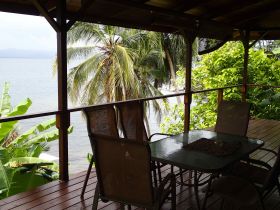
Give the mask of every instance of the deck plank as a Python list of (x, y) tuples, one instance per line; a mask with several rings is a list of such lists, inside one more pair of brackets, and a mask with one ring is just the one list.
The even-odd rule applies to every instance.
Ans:
[[(22, 210), (26, 209), (39, 210), (49, 209), (54, 210), (60, 210), (65, 209), (72, 210), (91, 209), (91, 204), (92, 206), (94, 192), (97, 180), (94, 169), (91, 174), (85, 194), (83, 199), (80, 198), (81, 189), (83, 185), (85, 174), (87, 172), (82, 172), (71, 176), (69, 182), (63, 182), (55, 181), (26, 192), (18, 194), (2, 200), (0, 200), (0, 210), (6, 210), (10, 209), (17, 210)], [(264, 147), (275, 150), (276, 151), (280, 144), (280, 122), (274, 120), (252, 119), (249, 124), (247, 135), (250, 138), (262, 139), (265, 143)], [(193, 189), (177, 184), (176, 189), (177, 199), (177, 210), (192, 210), (197, 209)], [(280, 201), (278, 192), (276, 191), (265, 201), (266, 209), (269, 210), (273, 210), (280, 209)], [(273, 155), (265, 151), (257, 150), (251, 157), (260, 159), (272, 165), (275, 159)], [(119, 204), (112, 202), (105, 203), (100, 201), (98, 204), (98, 209), (107, 210), (111, 210), (120, 209)], [(216, 197), (211, 197), (207, 203), (207, 210), (215, 210), (220, 208), (220, 199)], [(171, 170), (167, 165), (163, 170), (162, 174), (165, 175)], [(164, 210), (170, 209), (170, 202), (168, 202), (161, 208)], [(189, 178), (188, 175), (184, 175), (185, 182)], [(200, 191), (201, 198), (205, 194), (201, 191)], [(141, 208), (132, 207), (132, 209), (140, 210)], [(204, 177), (207, 178), (207, 173)], [(255, 206), (254, 210), (258, 208)]]

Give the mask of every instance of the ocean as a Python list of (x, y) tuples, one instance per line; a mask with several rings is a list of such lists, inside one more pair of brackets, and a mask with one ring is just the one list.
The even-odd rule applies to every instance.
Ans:
[[(17, 58), (0, 58), (0, 71), (1, 75), (0, 80), (0, 84), (1, 92), (4, 82), (8, 82), (11, 84), (10, 89), (10, 93), (12, 105), (14, 106), (28, 97), (32, 100), (32, 105), (28, 112), (29, 113), (34, 113), (57, 110), (57, 80), (56, 75), (53, 75), (52, 66), (55, 59), (39, 59)], [(70, 173), (76, 173), (83, 170), (86, 170), (88, 166), (88, 162), (86, 158), (87, 155), (91, 150), (86, 128), (86, 123), (81, 114), (81, 112), (71, 113), (71, 124), (74, 128), (73, 132), (69, 135), (69, 167)], [(53, 118), (54, 116), (49, 117), (43, 117), (19, 121), (19, 132), (23, 132), (35, 125), (47, 119)], [(151, 110), (149, 118), (149, 121), (151, 132), (159, 132), (159, 125), (153, 112)], [(58, 156), (58, 141), (49, 143), (49, 151), (46, 153), (57, 158)], [(69, 100), (69, 107), (73, 107), (73, 106)]]

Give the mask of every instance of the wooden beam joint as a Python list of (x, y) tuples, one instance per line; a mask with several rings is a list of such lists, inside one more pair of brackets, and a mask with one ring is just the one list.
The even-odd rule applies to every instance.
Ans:
[(37, 9), (45, 18), (53, 28), (54, 30), (58, 32), (58, 31), (62, 30), (61, 29), (57, 22), (51, 17), (49, 13), (44, 7), (38, 0), (32, 0), (33, 5), (34, 5)]

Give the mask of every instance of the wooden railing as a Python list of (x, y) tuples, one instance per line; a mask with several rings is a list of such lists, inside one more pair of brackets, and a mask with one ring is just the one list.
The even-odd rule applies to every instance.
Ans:
[[(186, 92), (177, 92), (179, 93), (170, 94), (159, 96), (143, 98), (134, 99), (123, 101), (101, 104), (71, 108), (68, 109), (68, 112), (74, 112), (81, 111), (88, 108), (93, 107), (110, 106), (128, 102), (133, 101), (148, 101), (152, 100), (163, 99), (172, 97), (188, 95), (187, 94)], [(0, 123), (18, 120), (22, 120), (34, 118), (42, 117), (60, 114), (62, 112), (58, 111), (48, 111), (46, 112), (34, 113), (23, 115), (8, 117), (6, 117), (0, 118)], [(229, 89), (235, 88), (242, 87), (241, 83), (240, 85), (235, 85), (223, 87), (207, 89), (203, 90), (195, 90), (191, 91), (191, 95), (200, 93), (204, 93), (208, 92), (217, 91), (217, 100), (220, 101), (224, 98), (223, 97), (224, 90)], [(250, 87), (271, 88), (280, 88), (280, 86), (273, 86), (254, 84), (249, 84), (246, 86)]]
[[(208, 89), (204, 90), (194, 90), (190, 92), (180, 92), (178, 93), (159, 96), (144, 98), (140, 98), (131, 100), (101, 104), (95, 105), (70, 108), (63, 112), (58, 110), (54, 111), (50, 111), (37, 113), (25, 114), (25, 115), (6, 117), (0, 118), (0, 123), (12, 121), (15, 121), (28, 119), (42, 117), (56, 115), (57, 128), (61, 131), (65, 128), (60, 128), (60, 126), (62, 121), (60, 121), (62, 117), (69, 119), (70, 117), (70, 113), (84, 110), (85, 109), (93, 107), (108, 106), (116, 105), (122, 103), (126, 103), (130, 101), (147, 101), (167, 98), (179, 96), (185, 96), (185, 108), (186, 106), (190, 107), (191, 100), (193, 94), (205, 93), (208, 92), (217, 91), (217, 100), (218, 104), (222, 99), (223, 101), (224, 90), (228, 89), (237, 88), (241, 87), (242, 99), (246, 94), (246, 90), (244, 93), (244, 85), (234, 85), (225, 87)], [(63, 169), (60, 169), (60, 173), (64, 173), (64, 176), (59, 177), (62, 180), (68, 180), (68, 171), (67, 167), (68, 163), (68, 148), (64, 144), (59, 146), (60, 149), (63, 148), (63, 153), (59, 156), (63, 158), (60, 161), (60, 167)], [(245, 89), (252, 87), (269, 88), (280, 88), (280, 86), (256, 85), (258, 84), (248, 84)], [(188, 119), (187, 121), (188, 125), (190, 124)], [(188, 116), (189, 114), (189, 108), (188, 110)], [(70, 122), (67, 119), (66, 122)]]
[[(81, 111), (85, 109), (93, 107), (110, 106), (133, 101), (148, 101), (153, 100), (162, 99), (179, 96), (183, 96), (187, 94), (186, 92), (179, 92), (177, 93), (151, 97), (134, 99), (123, 101), (114, 102), (102, 104), (98, 104), (94, 105), (77, 107), (68, 109), (68, 112), (74, 112)], [(46, 112), (34, 113), (23, 115), (14, 116), (10, 117), (6, 117), (0, 118), (0, 123), (12, 121), (29, 119), (34, 118), (42, 117), (60, 114), (62, 112), (58, 111), (48, 111)], [(224, 89), (229, 89), (237, 87), (241, 87), (243, 85), (235, 85), (231, 86), (228, 86), (219, 88), (215, 88), (203, 90), (195, 90), (190, 93), (193, 94), (208, 92), (217, 91), (218, 93), (218, 98), (222, 99)]]

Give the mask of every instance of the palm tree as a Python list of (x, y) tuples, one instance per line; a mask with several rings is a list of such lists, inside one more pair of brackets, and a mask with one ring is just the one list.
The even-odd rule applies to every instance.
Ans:
[(82, 62), (70, 69), (68, 77), (68, 89), (71, 100), (75, 103), (79, 102), (83, 104), (91, 104), (125, 100), (134, 98), (138, 98), (157, 95), (162, 93), (150, 83), (156, 78), (155, 72), (162, 71), (164, 64), (162, 56), (156, 52), (155, 44), (149, 39), (146, 32), (133, 29), (126, 29), (117, 27), (100, 25), (80, 22), (74, 25), (69, 32), (68, 37), (68, 62), (75, 60), (83, 59)]

